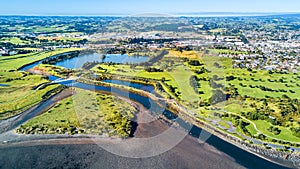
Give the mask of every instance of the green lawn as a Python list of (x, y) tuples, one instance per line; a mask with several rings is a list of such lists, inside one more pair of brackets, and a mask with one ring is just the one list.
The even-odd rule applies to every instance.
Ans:
[(294, 136), (291, 130), (285, 127), (278, 126), (274, 126), (274, 127), (278, 127), (281, 131), (279, 135), (276, 135), (271, 132), (270, 132), (266, 129), (271, 128), (269, 127), (273, 125), (271, 124), (266, 121), (260, 120), (256, 120), (258, 121), (253, 121), (256, 125), (258, 129), (266, 135), (269, 136), (273, 137), (279, 140), (295, 142), (300, 142), (300, 138)]
[(253, 124), (250, 123), (247, 127), (246, 125), (246, 129), (250, 132), (251, 136), (255, 136), (258, 132), (255, 128)]
[(231, 128), (230, 127), (230, 125), (225, 121), (220, 121), (218, 124), (222, 126), (227, 129)]

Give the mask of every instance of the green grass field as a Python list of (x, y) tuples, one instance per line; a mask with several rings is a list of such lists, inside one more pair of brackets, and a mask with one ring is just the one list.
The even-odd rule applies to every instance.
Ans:
[(27, 134), (66, 134), (93, 134), (100, 135), (105, 134), (112, 136), (128, 137), (130, 133), (131, 127), (130, 121), (133, 119), (137, 109), (125, 101), (114, 96), (97, 93), (80, 89), (76, 89), (77, 94), (59, 102), (55, 106), (45, 113), (31, 120), (17, 129), (17, 132)]
[[(294, 142), (298, 142), (299, 144), (300, 138), (297, 137), (293, 135), (293, 133), (287, 128), (285, 127), (275, 126), (278, 127), (280, 131), (281, 130), (280, 134), (276, 135), (271, 132), (270, 133), (267, 129), (273, 125), (265, 121), (261, 120), (256, 120), (258, 121), (253, 121), (256, 125), (258, 129), (258, 130), (265, 134), (267, 137), (269, 136), (277, 139), (280, 140)], [(270, 137), (269, 139), (271, 139)]]
[[(175, 90), (179, 95), (180, 102), (184, 105), (191, 107), (190, 105), (197, 104), (200, 100), (199, 96), (190, 85), (190, 78), (193, 74), (193, 73), (186, 64), (182, 61), (178, 62), (179, 61), (176, 57), (172, 57), (168, 56), (161, 60), (161, 61), (154, 64), (153, 67), (160, 68), (164, 68), (168, 67), (167, 71), (161, 72), (148, 72), (144, 70), (144, 67), (139, 66), (132, 68), (128, 65), (108, 65), (102, 64), (97, 66), (91, 69), (99, 73), (103, 73), (104, 72), (119, 75), (124, 75), (134, 77), (146, 78), (150, 79), (161, 80), (165, 77), (164, 86), (165, 90), (172, 96), (175, 97), (173, 93), (165, 86), (169, 85), (175, 88)], [(178, 61), (171, 66), (169, 62), (174, 59)], [(103, 70), (99, 70), (98, 67), (100, 66)]]
[[(0, 72), (0, 84), (4, 84), (9, 86), (0, 87), (0, 119), (5, 119), (16, 115), (38, 103), (43, 100), (43, 98), (47, 97), (48, 91), (50, 91), (58, 88), (61, 85), (52, 85), (36, 90), (34, 89), (44, 83), (50, 82), (41, 76), (37, 75), (31, 75), (25, 72), (24, 73), (18, 72)], [(58, 91), (53, 91), (54, 93)]]
[(9, 72), (9, 70), (15, 70), (25, 65), (42, 59), (54, 55), (70, 51), (76, 50), (78, 49), (64, 49), (60, 50), (54, 51), (49, 52), (35, 53), (19, 55), (0, 57), (0, 65), (1, 63), (0, 72), (0, 83), (10, 85), (6, 87), (1, 87), (0, 93), (1, 92), (0, 102), (1, 102), (0, 106), (0, 110), (1, 118), (7, 118), (11, 117), (20, 113), (26, 109), (43, 100), (42, 97), (44, 95), (49, 91), (54, 89), (58, 87), (58, 85), (49, 86), (44, 89), (38, 90), (36, 91), (32, 88), (49, 81), (38, 75), (31, 75), (27, 73), (15, 72)]
[[(19, 114), (23, 111), (33, 106), (48, 97), (50, 90), (52, 94), (59, 92), (61, 87), (60, 85), (52, 85), (36, 90), (37, 87), (48, 82), (49, 82), (45, 77), (38, 75), (33, 75), (29, 73), (25, 72), (19, 72), (15, 71), (17, 69), (25, 65), (45, 58), (54, 55), (70, 51), (79, 50), (77, 49), (61, 49), (49, 52), (33, 53), (21, 55), (16, 55), (10, 56), (0, 57), (0, 84), (9, 85), (0, 87), (0, 119), (5, 119)], [(13, 69), (14, 71), (9, 71)]]

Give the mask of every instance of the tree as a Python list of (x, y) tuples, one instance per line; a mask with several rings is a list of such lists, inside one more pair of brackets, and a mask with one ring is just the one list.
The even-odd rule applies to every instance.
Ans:
[(222, 102), (226, 100), (226, 94), (225, 94), (220, 90), (214, 90), (211, 98), (210, 99), (210, 103), (212, 104), (216, 104)]
[(237, 77), (235, 77), (231, 75), (232, 76), (227, 76), (226, 79), (226, 81), (231, 81), (235, 79)]

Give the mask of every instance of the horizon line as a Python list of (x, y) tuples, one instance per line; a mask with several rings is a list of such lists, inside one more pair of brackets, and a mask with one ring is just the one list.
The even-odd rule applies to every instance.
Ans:
[(214, 16), (213, 13), (216, 16), (230, 16), (230, 14), (233, 16), (262, 16), (271, 15), (282, 14), (286, 15), (293, 14), (300, 14), (300, 12), (188, 12), (168, 13), (146, 12), (143, 12), (141, 13), (93, 13), (79, 14), (81, 13), (75, 14), (69, 14), (65, 13), (67, 14), (60, 13), (62, 14), (57, 13), (57, 14), (52, 13), (46, 14), (48, 13), (40, 14), (36, 13), (28, 14), (1, 14), (0, 12), (0, 16), (71, 16), (91, 16), (89, 17), (96, 16), (105, 16), (109, 17), (109, 16), (113, 17), (120, 16), (124, 16), (143, 17), (147, 17), (147, 15), (158, 16), (166, 16), (173, 17), (186, 16), (195, 15), (195, 16), (199, 15), (206, 16), (210, 16), (208, 15)]

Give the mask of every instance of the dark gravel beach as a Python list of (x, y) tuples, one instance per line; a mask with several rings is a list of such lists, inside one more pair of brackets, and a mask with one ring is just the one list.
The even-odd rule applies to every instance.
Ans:
[(216, 150), (212, 150), (213, 148), (206, 144), (200, 144), (194, 139), (188, 136), (179, 144), (171, 150), (160, 155), (154, 157), (138, 159), (121, 157), (110, 153), (100, 147), (96, 144), (74, 144), (64, 145), (60, 143), (55, 146), (55, 142), (50, 145), (42, 145), (2, 148), (0, 150), (0, 154), (1, 168), (5, 169), (8, 168), (42, 168), (40, 169), (49, 168), (95, 168), (99, 169), (110, 168), (114, 169), (137, 168), (149, 168), (153, 169), (157, 168), (164, 169), (189, 168), (193, 169), (204, 168), (210, 168), (214, 169), (225, 168), (243, 168), (232, 159), (224, 154)]

